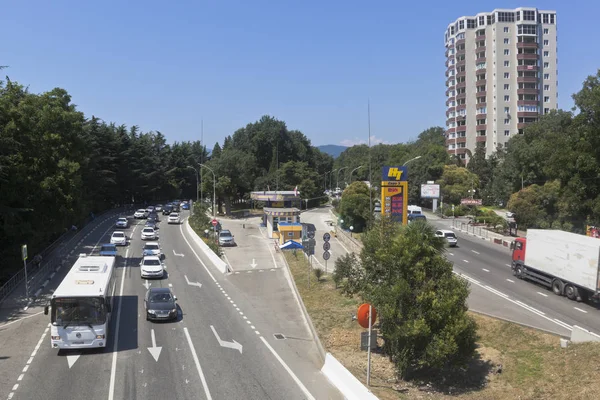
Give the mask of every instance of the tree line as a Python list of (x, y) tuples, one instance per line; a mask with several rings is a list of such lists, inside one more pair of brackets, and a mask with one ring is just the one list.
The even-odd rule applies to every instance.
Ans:
[(7, 78), (0, 85), (0, 223), (0, 257), (3, 261), (0, 271), (0, 280), (4, 280), (20, 267), (20, 246), (27, 243), (31, 256), (37, 254), (74, 224), (78, 226), (92, 213), (98, 213), (117, 205), (142, 204), (177, 198), (196, 199), (196, 171), (202, 161), (208, 168), (201, 168), (205, 199), (213, 196), (213, 179), (208, 167), (215, 172), (217, 201), (229, 211), (233, 202), (248, 200), (251, 190), (293, 190), (297, 185), (304, 199), (323, 195), (318, 177), (332, 167), (333, 159), (315, 148), (301, 132), (287, 129), (285, 123), (267, 115), (224, 139), (222, 146), (216, 142), (210, 155), (205, 145), (197, 140), (168, 144), (164, 135), (157, 131), (142, 132), (137, 125), (129, 127), (105, 121), (93, 115), (88, 118), (76, 107), (67, 91), (59, 88), (40, 94), (32, 93), (24, 86)]

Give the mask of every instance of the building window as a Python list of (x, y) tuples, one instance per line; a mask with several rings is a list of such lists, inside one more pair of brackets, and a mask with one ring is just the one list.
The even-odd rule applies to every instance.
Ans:
[(537, 33), (537, 25), (518, 25), (518, 35), (536, 35)]
[(464, 20), (460, 20), (459, 23), (459, 28), (457, 29), (462, 30), (464, 29)]
[(549, 22), (549, 14), (543, 14), (542, 17), (542, 21), (544, 24), (548, 24)]
[(515, 20), (515, 16), (513, 12), (498, 12), (498, 22), (514, 22)]
[(504, 32), (504, 33), (508, 33), (509, 31), (509, 27), (505, 27), (503, 28)]
[(504, 49), (504, 55), (509, 55), (509, 49)]
[(505, 114), (509, 114), (510, 112), (510, 108), (508, 107), (504, 107), (504, 112)]
[(510, 136), (510, 131), (509, 130), (505, 130), (504, 132), (504, 136)]
[(468, 19), (467, 22), (467, 28), (470, 29), (474, 29), (476, 26), (475, 20), (473, 19)]
[(549, 85), (545, 85), (543, 86), (544, 90), (545, 91), (549, 91)]
[(547, 103), (550, 101), (550, 97), (549, 96), (545, 96), (544, 98), (544, 102)]
[(504, 118), (504, 123), (505, 125), (509, 125), (510, 123), (510, 119), (506, 118), (505, 120)]
[(509, 95), (505, 95), (504, 97), (504, 101), (507, 102), (511, 101), (510, 100), (510, 96)]
[(543, 75), (543, 79), (546, 80), (550, 79), (549, 78), (549, 73), (548, 75), (547, 73)]
[(504, 62), (504, 67), (509, 67), (510, 65), (510, 61), (506, 60)]
[(536, 21), (536, 12), (531, 10), (523, 10), (523, 20), (526, 21)]
[(509, 44), (509, 38), (504, 38), (504, 44)]
[(504, 90), (509, 90), (509, 84), (504, 84)]
[(483, 16), (479, 16), (478, 19), (478, 25), (480, 26), (484, 26), (485, 24), (485, 17)]
[(549, 44), (549, 40), (545, 39), (544, 41), (543, 39), (543, 44), (544, 46), (548, 46)]
[(544, 108), (544, 114), (548, 114), (550, 111), (550, 109), (548, 108)]
[(549, 63), (548, 62), (544, 62), (543, 67), (545, 68), (549, 68)]
[(504, 78), (507, 79), (510, 77), (510, 73), (506, 72), (504, 74)]
[(544, 57), (549, 57), (549, 51), (544, 51), (543, 54)]
[(543, 30), (543, 34), (545, 35), (549, 33), (549, 32), (548, 28), (544, 28)]

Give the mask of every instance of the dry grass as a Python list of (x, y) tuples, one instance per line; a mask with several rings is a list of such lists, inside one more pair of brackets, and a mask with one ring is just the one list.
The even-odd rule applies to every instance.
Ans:
[[(590, 344), (571, 345), (566, 349), (560, 349), (558, 337), (477, 314), (471, 314), (479, 326), (478, 357), (469, 368), (469, 375), (480, 375), (485, 385), (481, 388), (472, 388), (462, 391), (447, 385), (440, 389), (434, 380), (429, 386), (412, 382), (396, 381), (393, 364), (384, 355), (373, 353), (372, 358), (371, 390), (382, 400), (395, 399), (441, 399), (450, 398), (479, 400), (496, 399), (588, 399), (597, 398), (600, 391), (600, 344)], [(360, 350), (360, 332), (364, 331), (353, 318), (360, 303), (358, 299), (347, 299), (336, 290), (330, 275), (324, 275), (319, 283), (314, 275), (310, 273), (310, 289), (308, 289), (307, 264), (304, 257), (286, 252), (286, 257), (296, 284), (313, 323), (326, 350), (331, 353), (362, 382), (366, 383), (366, 352)], [(463, 382), (455, 382), (457, 387)]]

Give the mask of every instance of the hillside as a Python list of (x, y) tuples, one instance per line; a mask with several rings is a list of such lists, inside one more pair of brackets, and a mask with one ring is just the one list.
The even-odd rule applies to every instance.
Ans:
[(320, 151), (328, 154), (336, 158), (345, 150), (349, 147), (338, 145), (320, 145), (322, 146), (317, 146), (317, 147)]

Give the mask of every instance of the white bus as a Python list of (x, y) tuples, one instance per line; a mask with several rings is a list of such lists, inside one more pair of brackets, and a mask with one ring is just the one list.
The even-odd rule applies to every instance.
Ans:
[[(51, 327), (51, 347), (61, 349), (78, 349), (106, 347), (109, 331), (109, 324), (116, 287), (116, 281), (114, 273), (115, 257), (109, 256), (88, 256), (82, 253), (71, 269), (53, 294), (50, 301)], [(43, 311), (48, 314), (48, 305)]]

